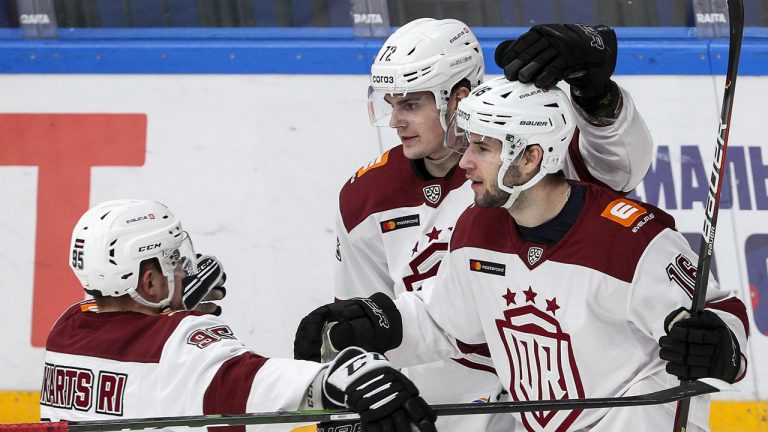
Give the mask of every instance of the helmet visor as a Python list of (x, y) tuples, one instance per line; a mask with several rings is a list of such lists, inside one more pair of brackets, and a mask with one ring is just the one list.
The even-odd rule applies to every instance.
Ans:
[(182, 234), (182, 240), (178, 247), (164, 250), (159, 258), (164, 271), (168, 274), (178, 275), (183, 278), (197, 273), (196, 262), (196, 256), (191, 239), (185, 230)]
[(391, 104), (385, 99), (387, 92), (380, 89), (375, 89), (369, 85), (368, 92), (368, 108), (369, 118), (372, 125), (378, 127), (389, 127), (393, 108)]
[(472, 132), (459, 126), (456, 113), (454, 114), (448, 126), (445, 137), (444, 146), (453, 151), (460, 154), (471, 153), (472, 156), (485, 160), (492, 161), (499, 161), (502, 147), (502, 142), (497, 138)]

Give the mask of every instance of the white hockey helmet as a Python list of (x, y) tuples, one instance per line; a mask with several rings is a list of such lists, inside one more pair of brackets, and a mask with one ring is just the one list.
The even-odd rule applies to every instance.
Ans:
[(433, 93), (436, 105), (440, 112), (440, 120), (444, 130), (446, 126), (445, 114), (451, 90), (460, 80), (467, 78), (472, 89), (484, 80), (484, 60), (478, 40), (466, 24), (454, 19), (437, 20), (430, 18), (422, 18), (410, 22), (397, 30), (386, 40), (377, 55), (371, 68), (370, 83), (368, 94), (369, 117), (373, 126), (388, 127), (392, 108), (384, 99), (384, 95), (405, 94), (410, 92), (429, 91)]
[[(510, 197), (504, 206), (508, 208), (512, 205), (522, 191), (531, 188), (546, 175), (562, 170), (568, 148), (576, 127), (574, 113), (568, 96), (558, 87), (543, 89), (538, 88), (532, 84), (524, 84), (518, 81), (508, 81), (503, 76), (488, 81), (471, 92), (469, 96), (459, 102), (457, 111), (452, 118), (446, 138), (446, 147), (463, 154), (471, 142), (470, 133), (479, 135), (481, 140), (491, 136), (503, 142), (500, 156), (502, 164), (497, 177), (499, 188), (509, 193)], [(537, 143), (543, 150), (543, 157), (539, 172), (523, 185), (505, 185), (503, 179), (509, 167), (518, 164), (526, 147)]]
[[(154, 308), (165, 308), (169, 306), (175, 290), (183, 287), (176, 287), (174, 275), (185, 276), (196, 273), (195, 254), (190, 238), (182, 229), (180, 221), (165, 205), (155, 201), (133, 200), (115, 200), (98, 204), (83, 214), (73, 230), (70, 247), (70, 266), (87, 293), (96, 296), (118, 297), (127, 294), (140, 304)], [(168, 297), (160, 302), (153, 302), (141, 297), (137, 291), (141, 261), (156, 258), (164, 275), (168, 280)]]

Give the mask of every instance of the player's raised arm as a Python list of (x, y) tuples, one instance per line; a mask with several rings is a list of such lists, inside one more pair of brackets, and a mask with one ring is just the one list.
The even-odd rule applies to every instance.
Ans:
[(503, 68), (506, 78), (545, 87), (551, 86), (564, 79), (570, 86), (571, 97), (577, 114), (576, 121), (579, 131), (578, 138), (573, 141), (564, 170), (568, 177), (603, 184), (619, 192), (630, 192), (643, 179), (651, 163), (653, 140), (629, 93), (617, 85), (611, 78), (616, 64), (618, 48), (615, 32), (605, 25), (591, 26), (578, 24), (544, 24), (535, 26), (515, 40), (503, 41), (497, 48), (495, 54), (496, 63)]

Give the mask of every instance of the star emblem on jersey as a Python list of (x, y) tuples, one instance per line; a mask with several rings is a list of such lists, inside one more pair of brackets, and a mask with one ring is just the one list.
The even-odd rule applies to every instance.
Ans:
[(506, 293), (506, 294), (502, 296), (506, 301), (506, 305), (508, 306), (511, 304), (516, 304), (515, 298), (516, 294), (516, 293), (511, 292), (511, 291), (508, 287)]
[(432, 241), (436, 241), (439, 237), (439, 236), (442, 231), (443, 230), (439, 230), (435, 227), (432, 228), (431, 232), (424, 234), (430, 239), (430, 243)]
[(424, 187), (423, 190), (425, 198), (427, 201), (433, 204), (437, 204), (441, 197), (441, 187), (438, 183), (438, 185), (432, 185)]
[(551, 311), (554, 316), (555, 314), (557, 309), (561, 308), (560, 307), (556, 302), (556, 297), (546, 301), (547, 306), (546, 311)]
[(527, 302), (535, 303), (535, 298), (538, 294), (533, 291), (531, 287), (529, 287), (528, 290), (522, 291), (525, 295), (526, 299), (525, 298), (527, 304)]
[(528, 263), (532, 266), (536, 264), (539, 260), (543, 254), (543, 249), (539, 247), (531, 247), (528, 249), (527, 260), (528, 258)]

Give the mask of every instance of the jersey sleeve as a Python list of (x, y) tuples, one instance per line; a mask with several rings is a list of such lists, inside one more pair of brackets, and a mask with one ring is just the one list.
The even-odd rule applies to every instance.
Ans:
[(307, 398), (313, 395), (307, 390), (325, 366), (317, 363), (284, 359), (267, 359), (246, 348), (234, 335), (230, 328), (217, 317), (209, 315), (185, 317), (168, 340), (164, 348), (160, 362), (159, 377), (162, 381), (157, 400), (167, 403), (169, 412), (198, 413), (204, 414), (258, 412), (285, 410), (294, 410), (307, 405)]
[(377, 292), (383, 292), (395, 299), (394, 283), (389, 274), (384, 248), (378, 226), (372, 215), (348, 231), (339, 212), (336, 219), (337, 244), (336, 255), (337, 260), (334, 273), (335, 298), (342, 300), (357, 297), (367, 297)]
[(421, 291), (403, 293), (394, 301), (403, 318), (403, 341), (399, 347), (386, 353), (395, 366), (402, 367), (462, 356), (462, 352), (458, 347), (459, 342), (475, 345), (485, 343), (485, 338), (470, 289), (462, 289), (461, 276), (458, 271), (452, 271), (456, 260), (461, 260), (462, 252), (453, 252), (443, 259), (437, 275), (424, 283)]
[(596, 126), (590, 123), (580, 114), (576, 114), (576, 122), (580, 137), (571, 144), (564, 170), (568, 178), (591, 182), (604, 185), (618, 192), (628, 192), (634, 189), (644, 177), (650, 166), (653, 153), (653, 140), (645, 123), (635, 106), (629, 92), (620, 88), (622, 99), (622, 107), (618, 117), (613, 123), (605, 126)]
[[(691, 249), (684, 237), (677, 231), (667, 229), (662, 232), (649, 244), (638, 265), (631, 286), (628, 308), (630, 318), (641, 330), (656, 340), (666, 334), (664, 323), (666, 316), (681, 307), (690, 308), (698, 257)], [(718, 314), (728, 326), (738, 340), (743, 356), (747, 345), (748, 324), (745, 306), (732, 291), (722, 288), (710, 273), (706, 294), (705, 308)], [(742, 362), (743, 369), (747, 362)]]

